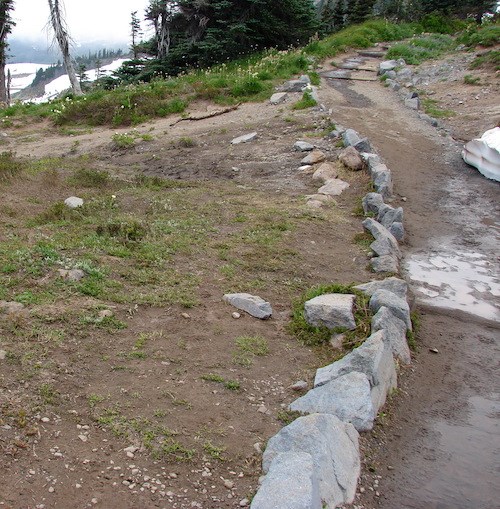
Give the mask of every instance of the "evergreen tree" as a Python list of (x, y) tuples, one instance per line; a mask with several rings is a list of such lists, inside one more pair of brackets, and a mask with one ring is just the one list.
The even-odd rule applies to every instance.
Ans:
[(131, 34), (132, 42), (131, 47), (135, 60), (138, 55), (138, 45), (139, 39), (142, 34), (140, 21), (137, 15), (138, 10), (131, 13), (131, 22), (130, 20)]
[(8, 45), (7, 41), (7, 37), (15, 24), (11, 16), (11, 12), (14, 7), (14, 0), (0, 0), (0, 103), (7, 105), (9, 104), (9, 91), (6, 82), (5, 67), (7, 59), (7, 49)]
[(354, 24), (361, 23), (373, 15), (373, 7), (375, 3), (375, 0), (350, 0), (348, 4), (347, 13), (347, 19), (349, 24)]

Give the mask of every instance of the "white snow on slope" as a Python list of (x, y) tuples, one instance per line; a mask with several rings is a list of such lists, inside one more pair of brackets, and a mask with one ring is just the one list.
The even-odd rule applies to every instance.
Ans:
[(30, 85), (35, 77), (36, 73), (40, 68), (45, 69), (51, 66), (48, 64), (22, 63), (6, 64), (6, 75), (9, 69), (12, 77), (11, 89), (11, 93), (17, 92)]
[(480, 139), (475, 139), (466, 144), (462, 152), (462, 156), (465, 162), (475, 167), (486, 177), (496, 181), (500, 181), (500, 127), (496, 127), (485, 132)]

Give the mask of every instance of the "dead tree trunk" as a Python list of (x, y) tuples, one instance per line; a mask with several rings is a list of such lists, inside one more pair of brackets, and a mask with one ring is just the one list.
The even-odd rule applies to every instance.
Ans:
[(69, 44), (70, 38), (64, 18), (61, 13), (60, 0), (48, 0), (50, 11), (50, 23), (54, 32), (54, 37), (57, 42), (62, 54), (64, 67), (69, 78), (72, 90), (75, 95), (83, 95), (71, 58), (69, 48)]

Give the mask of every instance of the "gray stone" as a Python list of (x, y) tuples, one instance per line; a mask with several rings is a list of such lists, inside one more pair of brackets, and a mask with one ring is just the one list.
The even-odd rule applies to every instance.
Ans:
[(405, 323), (406, 327), (410, 330), (412, 329), (409, 306), (406, 300), (387, 290), (379, 289), (374, 292), (370, 299), (370, 308), (375, 314), (383, 306), (387, 307), (394, 315)]
[(394, 70), (390, 70), (383, 73), (384, 74), (382, 75), (387, 77), (386, 81), (387, 83), (387, 80), (394, 80), (397, 78), (397, 74)]
[(378, 193), (369, 193), (363, 197), (362, 202), (363, 209), (366, 215), (368, 213), (378, 214), (380, 207), (384, 205), (384, 203), (382, 195)]
[(23, 311), (26, 307), (21, 303), (20, 303), (13, 301), (5, 301), (1, 300), (0, 303), (0, 313), (13, 314), (19, 313)]
[(310, 77), (307, 75), (301, 75), (299, 79), (299, 81), (304, 82), (302, 83), (310, 84), (311, 82)]
[(392, 79), (387, 79), (385, 82), (386, 86), (390, 89), (394, 91), (398, 91), (401, 89), (401, 85), (396, 81)]
[(318, 150), (313, 150), (313, 151), (301, 160), (301, 164), (304, 165), (310, 165), (318, 163), (324, 161), (326, 158), (326, 156), (322, 151)]
[(403, 68), (397, 71), (397, 75), (398, 79), (402, 82), (406, 82), (410, 81), (413, 75), (413, 74), (410, 68), (406, 67)]
[(327, 138), (332, 139), (337, 139), (341, 137), (343, 132), (344, 131), (338, 130), (340, 129), (336, 129), (332, 131), (327, 135)]
[(403, 208), (399, 207), (395, 208), (389, 205), (385, 204), (381, 207), (380, 207), (377, 219), (382, 225), (388, 228), (395, 222), (403, 223)]
[(383, 74), (388, 71), (391, 71), (395, 69), (399, 66), (398, 62), (395, 60), (384, 60), (386, 61), (382, 61), (379, 65), (379, 74)]
[(353, 308), (355, 299), (355, 295), (345, 294), (325, 294), (316, 297), (306, 302), (304, 306), (304, 312), (306, 321), (313, 326), (325, 326), (331, 329), (338, 327), (344, 327), (350, 330), (356, 329), (356, 325), (353, 313)]
[(304, 81), (300, 80), (291, 80), (286, 82), (285, 82), (281, 89), (284, 92), (301, 92), (307, 87), (308, 83)]
[(361, 140), (354, 145), (354, 148), (360, 152), (369, 152), (372, 150), (371, 145), (368, 139), (366, 138), (362, 138)]
[(358, 432), (371, 430), (376, 416), (376, 412), (372, 402), (370, 383), (365, 373), (353, 371), (313, 389), (303, 396), (290, 404), (290, 410), (309, 414), (316, 413), (336, 415), (342, 421), (352, 423)]
[(342, 69), (344, 70), (327, 71), (329, 72), (322, 73), (322, 76), (326, 78), (333, 79), (350, 79), (352, 72), (351, 74), (350, 70)]
[(420, 113), (419, 116), (420, 118), (434, 127), (438, 127), (439, 125), (439, 121), (436, 119), (424, 113)]
[(382, 306), (372, 318), (371, 326), (373, 332), (381, 330), (385, 331), (384, 341), (389, 345), (393, 355), (403, 363), (409, 365), (411, 362), (411, 356), (409, 347), (406, 338), (406, 331), (407, 329), (405, 323), (394, 315), (387, 307)]
[(314, 149), (314, 145), (308, 142), (302, 141), (296, 141), (294, 145), (294, 149), (297, 151), (304, 152), (311, 151)]
[(329, 180), (337, 178), (338, 174), (337, 167), (332, 163), (326, 162), (321, 164), (312, 176), (312, 180), (317, 180), (325, 183)]
[(7, 352), (4, 350), (0, 350), (0, 360), (5, 360), (7, 355)]
[(251, 504), (251, 509), (278, 509), (282, 508), (293, 509), (321, 509), (322, 505), (317, 474), (315, 470), (312, 456), (308, 452), (296, 451), (290, 451), (279, 454), (274, 458), (262, 483)]
[(364, 162), (360, 154), (353, 146), (349, 146), (341, 151), (339, 155), (339, 159), (347, 168), (356, 171), (361, 171), (364, 167)]
[(406, 107), (410, 108), (414, 110), (419, 110), (420, 108), (420, 101), (418, 97), (414, 97), (416, 98), (409, 98), (405, 99), (404, 103)]
[(362, 223), (363, 227), (372, 234), (375, 239), (376, 243), (372, 248), (379, 256), (383, 256), (387, 254), (392, 255), (400, 259), (402, 255), (397, 241), (391, 233), (383, 225), (371, 218), (367, 218)]
[(399, 222), (394, 222), (389, 228), (390, 233), (399, 241), (403, 241), (404, 240), (405, 232), (403, 224)]
[(347, 147), (352, 146), (354, 146), (361, 141), (361, 139), (359, 135), (355, 130), (351, 129), (346, 129), (342, 136), (343, 138), (344, 145)]
[(349, 187), (348, 183), (340, 179), (329, 179), (322, 187), (318, 189), (318, 193), (331, 196), (339, 196), (343, 191)]
[[(308, 91), (312, 99), (316, 101), (316, 103), (320, 104), (320, 98), (318, 92), (318, 88), (315, 86), (313, 86), (309, 85), (306, 89), (306, 91)], [(327, 109), (322, 104), (322, 109), (325, 110)]]
[(290, 386), (290, 390), (291, 389), (295, 391), (303, 391), (307, 389), (308, 388), (308, 384), (306, 381), (302, 380), (299, 381)]
[(394, 277), (390, 277), (385, 279), (373, 281), (353, 287), (371, 297), (376, 290), (382, 289), (390, 291), (395, 294), (399, 297), (405, 299), (407, 298), (408, 285), (405, 280), (398, 278)]
[(246, 293), (237, 293), (233, 294), (226, 294), (223, 296), (223, 300), (229, 303), (238, 309), (242, 310), (259, 319), (268, 319), (272, 314), (272, 309), (270, 303), (264, 300), (260, 297), (251, 295)]
[(288, 94), (285, 92), (280, 92), (272, 95), (270, 99), (270, 103), (273, 105), (277, 105), (282, 103), (286, 101), (288, 98)]
[(309, 200), (319, 201), (323, 203), (330, 203), (334, 202), (334, 200), (332, 196), (323, 194), (315, 194), (313, 195), (308, 195), (305, 197)]
[(76, 208), (82, 207), (84, 203), (83, 199), (82, 199), (78, 197), (72, 196), (67, 198), (64, 202), (66, 206), (73, 209)]
[(258, 132), (254, 132), (247, 134), (236, 138), (231, 141), (231, 144), (234, 145), (250, 142), (254, 140), (257, 136)]
[[(359, 448), (358, 441), (359, 435), (351, 424), (342, 422), (336, 416), (325, 414), (312, 414), (297, 419), (269, 440), (263, 456), (263, 466), (265, 473), (269, 470), (272, 462), (278, 454), (290, 451), (295, 452), (303, 451), (311, 455), (318, 480), (321, 500), (328, 507), (333, 508), (346, 503), (351, 503), (354, 499), (360, 468)], [(287, 505), (278, 507), (285, 509)]]
[(372, 391), (371, 395), (374, 408), (376, 414), (383, 405), (385, 401), (387, 393), (392, 389), (397, 386), (397, 379), (392, 351), (387, 347), (384, 341), (385, 331), (379, 330), (371, 335), (363, 344), (341, 359), (327, 366), (317, 370), (314, 385), (317, 387), (328, 384), (346, 374), (353, 372), (357, 372), (364, 373), (367, 377)]
[(399, 273), (399, 265), (398, 261), (395, 257), (387, 255), (388, 256), (383, 256), (375, 257), (370, 260), (370, 265), (374, 273), (390, 273), (395, 274)]
[(384, 163), (374, 164), (370, 169), (370, 172), (375, 190), (379, 193), (386, 199), (392, 197), (393, 188), (391, 172)]
[(317, 200), (309, 199), (306, 203), (307, 206), (314, 209), (318, 209), (323, 207), (324, 203), (324, 202)]
[(382, 163), (381, 159), (380, 158), (377, 154), (369, 152), (362, 152), (361, 155), (366, 164), (368, 168), (368, 172), (371, 176), (373, 170), (377, 165)]

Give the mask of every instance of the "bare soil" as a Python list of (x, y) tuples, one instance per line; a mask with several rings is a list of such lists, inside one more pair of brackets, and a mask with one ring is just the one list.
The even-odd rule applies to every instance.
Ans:
[[(458, 245), (482, 240), (476, 223), (467, 228), (460, 219), (464, 204), (439, 216), (452, 193), (446, 183), (458, 176), (488, 203), (478, 222), (498, 224), (498, 188), (461, 163), (453, 138), (425, 124), (381, 84), (370, 82), (324, 82), (320, 91), (321, 102), (334, 111), (331, 116), (315, 111), (293, 112), (289, 105), (245, 104), (232, 112), (206, 120), (171, 125), (177, 118), (155, 121), (127, 130), (98, 129), (69, 135), (47, 124), (21, 125), (5, 130), (4, 149), (42, 161), (39, 171), (19, 175), (0, 185), (0, 239), (29, 248), (64, 231), (87, 238), (94, 224), (73, 232), (71, 221), (36, 226), (31, 222), (52, 204), (78, 192), (94, 204), (117, 195), (121, 215), (133, 214), (152, 222), (151, 203), (172, 206), (172, 218), (211, 216), (200, 241), (195, 227), (187, 230), (183, 245), (159, 269), (147, 265), (153, 276), (138, 271), (137, 261), (98, 252), (92, 259), (108, 268), (108, 278), (121, 287), (98, 298), (61, 286), (53, 265), (32, 276), (8, 271), (7, 301), (26, 289), (36, 294), (41, 284), (52, 297), (27, 306), (27, 313), (1, 322), (0, 348), (8, 352), (0, 376), (0, 508), (102, 507), (107, 508), (235, 508), (257, 490), (262, 446), (289, 418), (283, 410), (296, 396), (289, 386), (300, 378), (311, 382), (315, 369), (339, 355), (337, 351), (302, 346), (287, 331), (293, 300), (316, 283), (367, 281), (374, 277), (367, 270), (367, 253), (353, 238), (362, 231), (355, 210), (368, 188), (367, 175), (339, 172), (352, 186), (331, 206), (318, 211), (306, 208), (304, 197), (318, 189), (308, 175), (297, 172), (302, 156), (291, 149), (298, 138), (317, 144), (333, 162), (339, 149), (322, 135), (331, 120), (356, 129), (370, 139), (394, 173), (396, 197), (393, 204), (405, 207), (406, 251), (430, 248), (432, 239), (452, 238)], [(498, 326), (476, 322), (459, 314), (423, 309), (418, 353), (412, 367), (400, 373), (401, 391), (390, 402), (372, 434), (363, 435), (364, 468), (356, 502), (359, 507), (401, 508), (492, 507), (499, 494), (489, 482), (489, 472), (474, 473), (479, 498), (461, 504), (451, 497), (444, 485), (430, 483), (453, 462), (451, 446), (445, 446), (433, 423), (441, 418), (447, 425), (465, 423), (469, 396), (490, 394), (496, 383), (494, 365), (498, 356)], [(492, 84), (486, 93), (460, 104), (456, 97), (471, 97), (481, 87), (432, 83), (434, 95), (460, 113), (447, 123), (455, 139), (475, 136), (498, 121), (494, 108), (480, 110), (498, 90), (492, 73), (481, 79)], [(263, 322), (244, 314), (237, 320), (221, 298), (226, 291), (248, 291), (270, 300), (274, 310), (273, 318)], [(81, 165), (110, 172), (114, 180), (102, 188), (85, 189), (68, 180)], [(238, 363), (237, 337), (263, 337), (270, 351)], [(259, 229), (274, 222), (279, 211), (290, 223), (273, 244), (265, 243), (246, 222), (258, 221)], [(159, 176), (194, 187), (148, 190), (131, 184), (137, 175)], [(124, 327), (104, 328), (86, 319), (107, 308)], [(172, 273), (180, 275), (164, 285), (181, 286), (181, 295), (164, 297), (159, 279)], [(230, 146), (231, 138), (256, 130), (259, 138), (250, 144)], [(116, 132), (132, 134), (135, 145), (122, 149), (112, 140)], [(85, 254), (87, 249), (76, 241), (67, 248), (71, 257)], [(239, 389), (211, 380), (210, 374), (239, 384)], [(191, 113), (198, 114), (218, 108), (198, 103)], [(103, 221), (110, 212), (105, 208), (91, 220)], [(460, 494), (462, 477), (449, 484)], [(152, 141), (143, 141), (139, 135), (152, 135)], [(469, 73), (461, 63), (458, 72)], [(494, 236), (485, 245), (498, 243)]]

